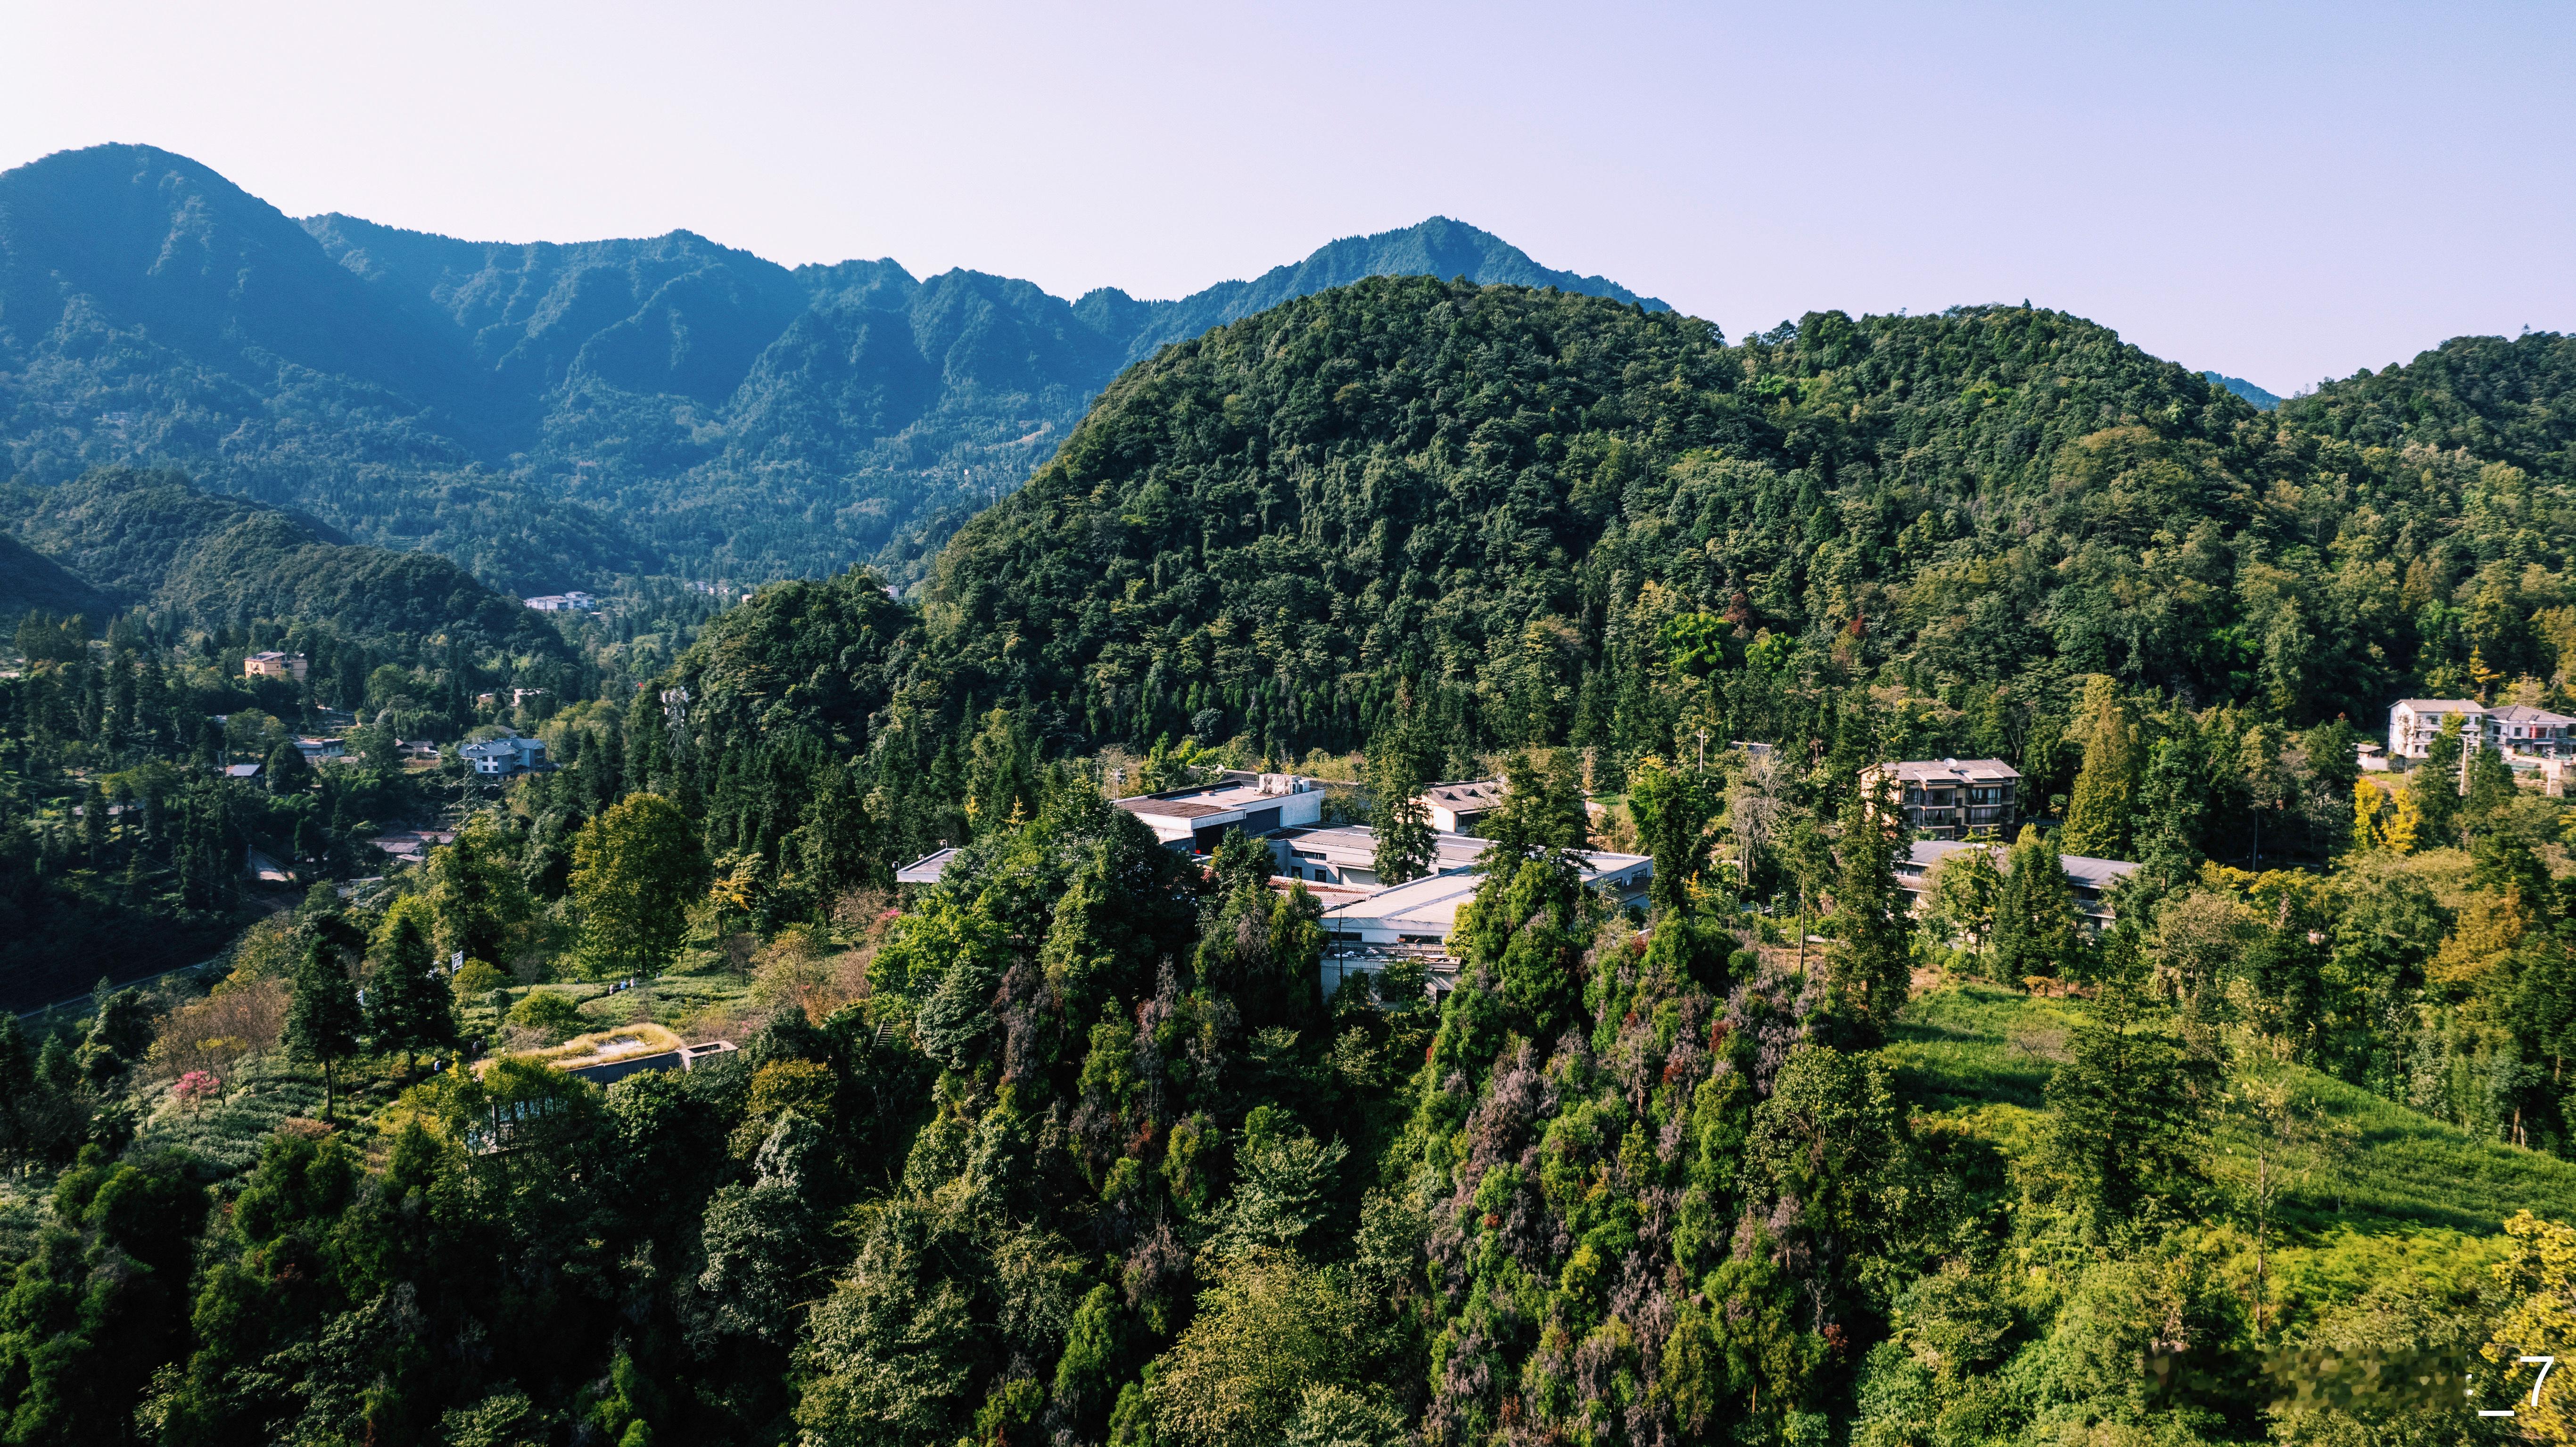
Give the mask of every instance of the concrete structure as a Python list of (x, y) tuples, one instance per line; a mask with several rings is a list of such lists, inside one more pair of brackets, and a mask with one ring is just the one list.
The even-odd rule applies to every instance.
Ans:
[(1211, 784), (1115, 800), (1115, 806), (1131, 813), (1147, 824), (1166, 847), (1198, 855), (1212, 852), (1227, 829), (1261, 837), (1279, 829), (1320, 823), (1324, 794), (1318, 781), (1287, 774), (1256, 774), (1230, 770)]
[(1874, 797), (1882, 782), (1893, 791), (1909, 828), (1920, 837), (1955, 841), (1978, 831), (2008, 839), (2018, 823), (2018, 772), (1998, 759), (1945, 759), (1876, 765), (1862, 771), (1859, 781), (1865, 797)]
[(250, 655), (244, 661), (244, 677), (249, 678), (275, 678), (300, 683), (308, 677), (308, 662), (304, 655), (269, 651)]
[(928, 885), (940, 882), (947, 867), (959, 852), (959, 848), (951, 847), (933, 852), (896, 871), (895, 877), (897, 884)]
[(560, 595), (547, 595), (526, 599), (524, 604), (530, 609), (543, 612), (584, 611), (594, 610), (599, 605), (594, 597), (584, 592), (573, 590)]
[[(1280, 876), (1315, 884), (1337, 884), (1373, 892), (1380, 887), (1374, 860), (1376, 842), (1373, 830), (1367, 826), (1346, 825), (1282, 830), (1269, 836)], [(1434, 832), (1432, 872), (1446, 875), (1470, 870), (1490, 844), (1484, 839), (1457, 833)]]
[(340, 760), (346, 757), (345, 741), (338, 738), (307, 737), (295, 738), (295, 745), (308, 763), (317, 763), (327, 760)]
[[(2059, 858), (2079, 914), (2095, 931), (2108, 926), (2115, 917), (2104, 897), (2116, 884), (2138, 870), (2138, 863), (2064, 854)], [(2000, 845), (1933, 840), (1915, 841), (1907, 858), (1898, 860), (1895, 867), (1897, 883), (1919, 914), (1932, 871), (1945, 858), (1962, 850), (1983, 848), (1991, 851), (2000, 874), (2008, 864), (2008, 851)]]
[(1503, 780), (1482, 780), (1445, 782), (1426, 786), (1418, 797), (1425, 806), (1431, 827), (1441, 833), (1473, 834), (1485, 816), (1500, 808), (1508, 791)]
[[(1442, 874), (1384, 889), (1348, 903), (1327, 907), (1323, 920), (1327, 941), (1321, 963), (1321, 987), (1328, 998), (1350, 974), (1374, 975), (1401, 958), (1423, 963), (1435, 997), (1455, 987), (1457, 966), (1445, 947), (1460, 911), (1483, 881), (1482, 873), (1471, 870)], [(1587, 885), (1613, 893), (1623, 905), (1643, 905), (1653, 869), (1651, 857), (1603, 852), (1585, 854), (1580, 876)]]
[(470, 743), (460, 746), (458, 754), (476, 774), (488, 777), (505, 777), (546, 767), (546, 750), (542, 741), (515, 734), (478, 743)]

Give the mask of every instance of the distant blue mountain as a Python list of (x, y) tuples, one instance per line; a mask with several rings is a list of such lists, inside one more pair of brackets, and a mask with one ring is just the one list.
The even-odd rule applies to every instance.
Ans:
[(826, 572), (874, 557), (899, 570), (915, 565), (960, 516), (1027, 477), (1119, 370), (1157, 349), (1294, 298), (1377, 274), (1428, 274), (1585, 292), (1666, 309), (1602, 278), (1548, 269), (1492, 234), (1447, 218), (1326, 245), (1300, 262), (1174, 300), (1142, 301), (1110, 288), (1067, 302), (1028, 282), (956, 269), (919, 280), (889, 259), (790, 269), (684, 231), (647, 239), (517, 245), (459, 240), (333, 214), (295, 220), (187, 158), (146, 146), (103, 146), (57, 154), (0, 174), (0, 475), (58, 484), (97, 464), (176, 466), (212, 489), (299, 509), (362, 541), (445, 552), (499, 587), (546, 591), (620, 570), (687, 571), (749, 580)]
[(2204, 378), (2244, 399), (2259, 410), (2272, 411), (2280, 405), (2282, 398), (2244, 379), (2228, 376), (2215, 371), (2203, 371)]

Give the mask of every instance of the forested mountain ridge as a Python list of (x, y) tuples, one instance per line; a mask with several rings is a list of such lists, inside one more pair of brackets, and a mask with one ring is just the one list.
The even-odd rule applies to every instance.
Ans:
[(105, 146), (58, 154), (0, 175), (0, 453), (10, 471), (47, 484), (100, 464), (180, 465), (211, 488), (303, 509), (364, 541), (437, 550), (516, 592), (550, 591), (612, 573), (675, 572), (754, 579), (824, 573), (876, 554), (896, 572), (916, 566), (966, 511), (1014, 485), (1051, 452), (1094, 394), (1129, 361), (1174, 338), (1370, 272), (1449, 266), (1481, 279), (1628, 293), (1603, 280), (1546, 270), (1492, 236), (1448, 220), (1330, 245), (1302, 263), (1175, 301), (1140, 301), (1108, 288), (1069, 303), (1025, 282), (958, 270), (918, 281), (890, 260), (788, 269), (684, 231), (650, 239), (529, 245), (460, 241), (328, 214), (297, 223), (194, 162), (145, 146)]
[(2205, 371), (2201, 374), (2211, 382), (2227, 389), (2262, 411), (2271, 411), (2278, 407), (2282, 399), (2268, 390), (2244, 379), (2225, 375), (2215, 371)]
[[(51, 566), (51, 588), (0, 597), (0, 614), (38, 606), (60, 614), (88, 610), (95, 626), (111, 611), (142, 607), (186, 627), (219, 629), (257, 622), (325, 624), (354, 639), (447, 632), (459, 641), (552, 660), (566, 656), (561, 635), (513, 599), (499, 595), (443, 556), (353, 544), (327, 528), (271, 506), (202, 492), (177, 473), (108, 468), (50, 488), (15, 483), (0, 488), (0, 522), (34, 558)], [(72, 579), (86, 595), (48, 600), (44, 591), (62, 592), (62, 579)]]
[[(935, 646), (998, 692), (1056, 699), (1100, 737), (1150, 741), (1208, 708), (1284, 752), (1365, 739), (1398, 677), (1453, 696), (1463, 733), (1484, 746), (1569, 738), (1633, 757), (1669, 728), (1633, 680), (1804, 656), (1865, 676), (1888, 664), (1925, 690), (2005, 684), (2026, 709), (2091, 672), (2205, 701), (2261, 701), (2290, 720), (2375, 719), (2400, 689), (2463, 687), (2472, 671), (2559, 677), (2562, 652), (2534, 617), (2567, 601), (2557, 485), (2459, 452), (2359, 445), (2287, 425), (2095, 324), (2045, 310), (1986, 306), (1915, 318), (1819, 314), (1729, 347), (1706, 324), (1584, 297), (1389, 278), (1302, 299), (1167, 352), (1123, 377), (1031, 484), (968, 524), (942, 558), (924, 612)], [(2027, 729), (1998, 718), (1984, 746), (2013, 755)], [(1753, 681), (1739, 702), (1758, 717), (1769, 686)]]
[(2367, 369), (2284, 404), (2288, 416), (2307, 429), (2378, 446), (2412, 443), (2460, 449), (2560, 479), (2576, 479), (2576, 335), (2528, 331), (2515, 338), (2468, 336), (2454, 338), (2406, 363), (2374, 373)]

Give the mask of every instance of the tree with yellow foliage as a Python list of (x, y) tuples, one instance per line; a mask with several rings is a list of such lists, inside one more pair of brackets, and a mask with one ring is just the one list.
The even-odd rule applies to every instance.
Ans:
[(2513, 1255), (2492, 1269), (2510, 1303), (2480, 1354), (2511, 1385), (2513, 1400), (2507, 1405), (2502, 1390), (2478, 1394), (2514, 1411), (2513, 1424), (2529, 1441), (2576, 1445), (2576, 1399), (2554, 1381), (2535, 1383), (2539, 1367), (2521, 1360), (2534, 1356), (2576, 1361), (2576, 1227), (2537, 1218), (2526, 1209), (2504, 1223)]

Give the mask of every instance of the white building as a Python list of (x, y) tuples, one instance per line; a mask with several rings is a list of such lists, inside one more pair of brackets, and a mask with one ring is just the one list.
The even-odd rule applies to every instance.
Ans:
[(584, 592), (574, 590), (558, 595), (544, 595), (526, 599), (525, 606), (536, 611), (547, 612), (596, 610), (598, 604), (596, 598)]
[(2576, 754), (2576, 743), (2569, 736), (2576, 719), (2528, 705), (2487, 706), (2463, 699), (2402, 699), (2392, 708), (2387, 751), (2391, 760), (2423, 760), (2447, 716), (2459, 716), (2463, 754), (2484, 746), (2506, 755), (2533, 758), (2559, 758)]
[(2576, 719), (2527, 705), (2507, 705), (2486, 710), (2483, 719), (2484, 745), (2507, 755), (2546, 758), (2566, 757), (2571, 751), (2569, 732)]
[[(1375, 868), (1375, 832), (1367, 826), (1346, 825), (1282, 830), (1270, 837), (1279, 876), (1315, 884), (1335, 884), (1370, 890), (1380, 887)], [(1432, 873), (1449, 874), (1471, 870), (1491, 841), (1457, 833), (1434, 832)]]
[(1473, 833), (1485, 816), (1500, 808), (1507, 794), (1507, 784), (1500, 779), (1436, 783), (1426, 786), (1418, 796), (1425, 807), (1431, 827), (1441, 833)]
[(345, 740), (338, 738), (308, 737), (295, 738), (295, 745), (308, 763), (317, 763), (327, 760), (339, 760), (346, 757)]
[(1259, 837), (1278, 829), (1319, 824), (1324, 794), (1318, 781), (1287, 774), (1256, 774), (1230, 770), (1211, 784), (1115, 800), (1114, 804), (1147, 824), (1166, 847), (1194, 854), (1211, 853), (1228, 829)]
[(2464, 749), (2475, 748), (2483, 735), (2485, 707), (2471, 700), (2402, 699), (2392, 708), (2387, 749), (2391, 760), (2421, 760), (2440, 731), (2445, 716), (2456, 715), (2460, 718), (2460, 734)]
[[(1321, 986), (1328, 998), (1349, 974), (1375, 975), (1400, 958), (1423, 963), (1435, 995), (1454, 989), (1458, 967), (1446, 948), (1461, 909), (1473, 896), (1485, 877), (1473, 868), (1415, 880), (1339, 904), (1325, 893), (1327, 942), (1321, 962)], [(1584, 854), (1581, 877), (1587, 885), (1610, 892), (1624, 905), (1642, 905), (1654, 867), (1651, 857), (1598, 851)]]
[(541, 740), (522, 736), (513, 735), (477, 743), (469, 743), (459, 747), (458, 754), (476, 774), (488, 777), (504, 777), (542, 768), (546, 765), (546, 747)]

